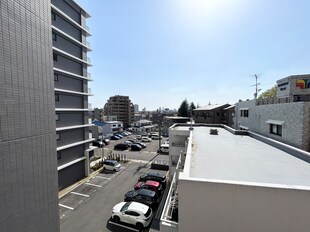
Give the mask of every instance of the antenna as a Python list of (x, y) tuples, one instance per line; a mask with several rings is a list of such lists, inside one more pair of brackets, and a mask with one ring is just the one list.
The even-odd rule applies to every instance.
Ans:
[(258, 80), (259, 78), (257, 74), (254, 75), (255, 79), (255, 84), (250, 86), (255, 86), (255, 90), (254, 97), (256, 100), (258, 96), (258, 92), (262, 89), (258, 89), (258, 86), (262, 83), (258, 83)]

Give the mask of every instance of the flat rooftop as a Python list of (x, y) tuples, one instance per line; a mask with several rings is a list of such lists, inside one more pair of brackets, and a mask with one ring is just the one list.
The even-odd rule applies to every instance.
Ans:
[[(310, 186), (310, 164), (302, 160), (297, 158), (290, 154), (253, 138), (249, 136), (235, 135), (224, 129), (219, 127), (204, 127), (195, 127), (193, 131), (193, 143), (190, 166), (189, 177), (193, 178), (214, 179), (226, 181), (231, 181), (254, 182), (264, 184), (280, 184), (280, 185)], [(210, 129), (218, 129), (218, 135), (210, 135)], [(179, 126), (174, 129), (181, 130), (188, 130), (189, 126)]]

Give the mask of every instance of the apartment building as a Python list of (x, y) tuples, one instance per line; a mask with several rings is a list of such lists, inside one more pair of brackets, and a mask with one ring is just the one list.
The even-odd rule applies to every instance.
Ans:
[(105, 116), (115, 116), (117, 117), (116, 121), (120, 121), (123, 122), (123, 125), (125, 129), (131, 126), (129, 125), (132, 124), (134, 120), (134, 106), (128, 96), (115, 95), (115, 96), (110, 97), (104, 107), (104, 112)]
[(88, 84), (91, 80), (90, 75), (87, 70), (91, 63), (86, 54), (91, 50), (86, 38), (91, 35), (85, 21), (90, 15), (72, 0), (51, 0), (52, 40), (55, 104), (55, 111), (57, 146), (58, 176), (59, 188), (60, 190), (78, 181), (88, 175), (88, 162), (89, 144), (93, 141), (92, 137), (89, 133), (89, 127), (91, 124), (89, 117), (90, 108), (88, 98), (91, 94)]
[(159, 228), (161, 232), (214, 231), (225, 231), (238, 232), (242, 231), (261, 232), (272, 232), (276, 231), (287, 232), (295, 231), (302, 232), (308, 232), (310, 225), (308, 217), (310, 210), (310, 204), (309, 200), (310, 194), (310, 153), (301, 150), (260, 135), (247, 131), (238, 131), (224, 125), (184, 124), (176, 124), (169, 130), (169, 137), (170, 145), (169, 149), (170, 163), (169, 171), (171, 183), (161, 216)]
[(197, 123), (217, 124), (223, 124), (227, 125), (228, 123), (227, 113), (225, 109), (231, 106), (229, 105), (231, 104), (210, 105), (212, 104), (204, 106), (194, 109), (193, 112), (193, 120)]
[(0, 0), (0, 102), (1, 106), (0, 115), (0, 199), (0, 231), (29, 232), (59, 232), (58, 191), (55, 127), (54, 86), (53, 79), (52, 42), (50, 0), (31, 1), (15, 0)]
[(306, 151), (310, 151), (310, 75), (295, 75), (280, 79), (277, 83), (277, 98), (252, 100), (240, 102), (236, 103), (234, 119), (234, 128), (251, 131), (301, 149)]

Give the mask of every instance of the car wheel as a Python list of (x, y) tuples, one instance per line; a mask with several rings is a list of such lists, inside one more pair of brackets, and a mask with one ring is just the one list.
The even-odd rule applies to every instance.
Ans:
[(144, 228), (143, 224), (141, 223), (137, 223), (136, 226), (139, 231), (142, 231)]
[(114, 216), (114, 218), (113, 219), (115, 223), (119, 223), (120, 222), (120, 218), (118, 216)]

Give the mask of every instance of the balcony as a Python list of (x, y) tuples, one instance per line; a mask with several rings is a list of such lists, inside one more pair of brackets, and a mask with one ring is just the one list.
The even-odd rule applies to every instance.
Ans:
[(87, 77), (89, 80), (93, 80), (92, 79), (91, 73), (87, 73)]

